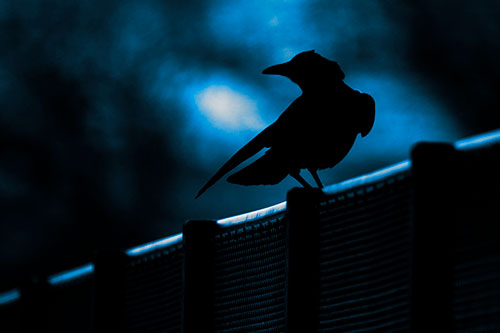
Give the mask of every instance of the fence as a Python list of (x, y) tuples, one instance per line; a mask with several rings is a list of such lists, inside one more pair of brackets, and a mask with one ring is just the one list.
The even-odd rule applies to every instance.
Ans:
[(121, 252), (101, 252), (92, 263), (0, 294), (0, 331), (101, 332), (246, 332), (255, 331), (278, 332), (358, 332), (373, 331), (396, 332), (437, 330), (443, 332), (500, 331), (500, 135), (499, 131), (451, 144), (421, 143), (412, 150), (411, 159), (379, 171), (319, 190), (313, 189), (293, 189), (288, 193), (286, 202), (258, 211), (217, 221), (190, 221), (185, 224), (183, 233)]

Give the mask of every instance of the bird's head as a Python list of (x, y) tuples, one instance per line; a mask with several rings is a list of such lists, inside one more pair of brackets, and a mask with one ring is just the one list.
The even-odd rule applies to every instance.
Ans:
[(288, 62), (272, 66), (265, 69), (262, 73), (272, 75), (281, 75), (289, 78), (303, 89), (308, 86), (312, 85), (329, 83), (334, 82), (339, 82), (343, 80), (345, 76), (337, 62), (329, 60), (316, 53), (314, 50), (303, 52), (298, 54), (289, 61)]

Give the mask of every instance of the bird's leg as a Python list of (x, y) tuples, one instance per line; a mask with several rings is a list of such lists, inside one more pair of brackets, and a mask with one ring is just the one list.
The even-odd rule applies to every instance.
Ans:
[(324, 187), (316, 171), (317, 170), (312, 169), (308, 169), (308, 170), (311, 174), (315, 181), (318, 186), (318, 188), (322, 188)]
[(296, 172), (289, 174), (294, 178), (305, 188), (311, 188), (311, 185), (301, 176), (299, 172)]

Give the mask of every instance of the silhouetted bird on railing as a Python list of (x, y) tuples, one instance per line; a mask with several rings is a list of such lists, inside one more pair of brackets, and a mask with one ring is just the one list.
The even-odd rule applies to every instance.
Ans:
[(207, 183), (197, 194), (196, 199), (218, 180), (241, 163), (265, 148), (270, 148), (264, 155), (251, 164), (227, 178), (230, 183), (245, 185), (267, 185), (279, 183), (289, 174), (306, 187), (311, 187), (300, 174), (301, 169), (308, 169), (318, 186), (323, 186), (316, 172), (321, 169), (330, 168), (337, 164), (348, 154), (359, 132), (364, 137), (369, 133), (374, 123), (375, 111), (375, 103), (371, 96), (352, 89), (343, 82), (345, 75), (337, 63), (329, 60), (312, 51), (297, 54), (291, 61), (267, 68), (261, 73), (286, 76), (299, 85), (303, 93), (285, 111), (275, 122), (265, 129), (235, 154)]

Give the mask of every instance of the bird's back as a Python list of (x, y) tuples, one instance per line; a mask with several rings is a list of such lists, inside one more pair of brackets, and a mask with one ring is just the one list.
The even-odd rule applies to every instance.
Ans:
[(273, 143), (269, 153), (275, 155), (292, 168), (303, 168), (322, 169), (332, 167), (338, 163), (350, 150), (358, 133), (362, 133), (361, 123), (366, 114), (374, 113), (374, 107), (366, 103), (364, 95), (368, 96), (352, 89), (345, 85), (339, 87), (312, 92), (306, 92), (294, 101), (290, 106), (272, 126), (276, 127), (273, 139)]

